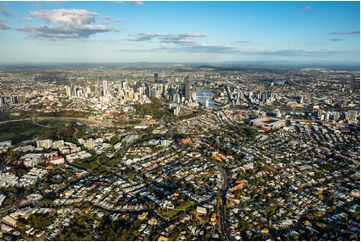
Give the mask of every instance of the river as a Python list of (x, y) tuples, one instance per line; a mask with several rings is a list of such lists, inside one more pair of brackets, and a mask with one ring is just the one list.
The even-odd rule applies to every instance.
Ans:
[(196, 93), (198, 102), (203, 106), (205, 106), (206, 100), (208, 99), (209, 108), (216, 108), (217, 106), (213, 99), (214, 98), (214, 94), (212, 90), (209, 88), (201, 87), (197, 87)]

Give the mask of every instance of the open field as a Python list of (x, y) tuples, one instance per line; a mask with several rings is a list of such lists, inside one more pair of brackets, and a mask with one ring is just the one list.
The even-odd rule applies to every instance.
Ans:
[(49, 128), (41, 127), (31, 121), (26, 121), (9, 123), (0, 125), (0, 141), (8, 140), (12, 140), (13, 143), (17, 143), (26, 140), (38, 138), (45, 138), (50, 137), (54, 135), (56, 131), (70, 125), (70, 123), (68, 122), (53, 120), (43, 120), (36, 122)]

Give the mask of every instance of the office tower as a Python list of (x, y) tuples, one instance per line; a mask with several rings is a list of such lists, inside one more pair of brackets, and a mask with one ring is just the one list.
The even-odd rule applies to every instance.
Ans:
[(134, 92), (131, 90), (127, 90), (126, 93), (126, 97), (129, 99), (134, 99)]
[(158, 73), (155, 73), (154, 76), (154, 81), (157, 82), (159, 78)]
[(88, 97), (91, 95), (91, 88), (90, 87), (86, 87), (86, 91), (85, 96)]
[(144, 95), (145, 91), (145, 88), (141, 86), (142, 87), (138, 87), (137, 90), (138, 94), (139, 92), (139, 95)]
[(66, 86), (65, 88), (66, 94), (68, 97), (71, 97), (71, 87), (70, 86)]
[(239, 94), (239, 98), (242, 100), (244, 100), (244, 93), (241, 91)]
[(168, 98), (168, 96), (167, 91), (169, 87), (168, 88), (169, 84), (168, 83), (164, 83), (166, 84), (163, 84), (162, 95), (163, 97)]
[(145, 88), (145, 95), (148, 97), (150, 97), (151, 93), (151, 88), (148, 84)]
[(103, 96), (108, 96), (108, 84), (106, 80), (103, 80), (102, 84), (103, 90)]
[(70, 80), (71, 84), (70, 82), (70, 97), (76, 96), (76, 87), (73, 80)]
[(167, 95), (169, 100), (173, 100), (174, 102), (174, 98), (173, 98), (176, 93), (176, 89), (172, 87), (171, 87), (167, 89)]
[(19, 103), (18, 96), (12, 96), (12, 104), (18, 104)]
[(177, 103), (180, 103), (181, 101), (181, 95), (178, 93), (176, 93), (173, 98), (173, 101)]
[(125, 90), (128, 89), (128, 85), (127, 81), (122, 81), (121, 84), (121, 89)]
[(174, 116), (175, 114), (176, 116), (179, 115), (180, 109), (180, 108), (178, 105), (177, 107), (173, 109)]
[(267, 93), (262, 93), (261, 96), (261, 100), (262, 102), (266, 102), (267, 97)]
[(147, 86), (145, 90), (145, 92), (146, 96), (150, 98), (152, 97), (156, 97), (157, 95), (156, 89), (155, 88), (151, 86)]
[(197, 102), (197, 94), (198, 93), (194, 92), (192, 94), (192, 100), (195, 102)]
[(98, 85), (95, 85), (94, 88), (94, 92), (95, 96), (100, 96), (101, 94), (101, 93), (100, 89)]
[(188, 75), (185, 80), (184, 95), (186, 100), (189, 101), (191, 100), (191, 86), (190, 81), (188, 77)]
[(79, 87), (77, 87), (76, 90), (76, 97), (82, 97), (83, 96), (83, 92), (81, 88)]
[(303, 102), (303, 96), (295, 96), (294, 99), (297, 103), (302, 104)]
[(324, 115), (324, 120), (329, 120), (330, 117), (329, 112), (325, 112)]
[(206, 99), (205, 106), (206, 109), (210, 108), (209, 107), (209, 101), (210, 100)]

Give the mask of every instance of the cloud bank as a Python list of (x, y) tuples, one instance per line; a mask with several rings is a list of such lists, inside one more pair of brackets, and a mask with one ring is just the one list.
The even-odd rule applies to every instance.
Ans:
[(85, 10), (81, 9), (54, 9), (52, 10), (43, 10), (32, 12), (30, 15), (30, 20), (37, 19), (45, 21), (47, 25), (39, 26), (27, 26), (19, 27), (18, 30), (28, 32), (35, 37), (46, 38), (54, 40), (61, 39), (66, 39), (87, 38), (94, 34), (114, 31), (118, 31), (107, 24), (100, 24), (96, 23), (96, 17), (99, 16), (98, 13)]
[(0, 8), (0, 14), (5, 16), (6, 17), (12, 17), (15, 15), (13, 13), (8, 10), (4, 8)]
[(350, 32), (334, 32), (330, 34), (332, 35), (349, 35), (360, 34), (360, 31), (352, 31)]
[[(200, 43), (196, 41), (208, 36), (207, 34), (201, 33), (180, 33), (176, 34), (150, 33), (133, 33), (128, 36), (128, 41), (144, 42), (156, 41), (161, 45), (147, 50), (143, 49), (141, 52), (161, 51), (176, 52), (197, 53), (220, 54), (234, 54), (250, 56), (261, 56), (284, 57), (325, 57), (340, 54), (349, 53), (344, 51), (336, 51), (324, 49), (316, 50), (289, 49), (272, 51), (264, 50), (242, 50), (235, 46), (229, 45), (216, 45)], [(251, 42), (243, 40), (235, 42), (238, 44), (247, 44)], [(342, 41), (342, 39), (335, 38), (331, 41)], [(127, 52), (134, 52), (131, 50), (127, 51), (123, 49), (118, 51)]]
[(7, 26), (4, 21), (0, 19), (0, 30), (6, 30), (11, 28)]
[(129, 41), (139, 41), (137, 42), (146, 41), (157, 40), (162, 43), (182, 44), (187, 43), (195, 43), (194, 38), (206, 37), (207, 35), (206, 34), (198, 33), (190, 33), (170, 34), (150, 33), (134, 33), (129, 35), (128, 40)]

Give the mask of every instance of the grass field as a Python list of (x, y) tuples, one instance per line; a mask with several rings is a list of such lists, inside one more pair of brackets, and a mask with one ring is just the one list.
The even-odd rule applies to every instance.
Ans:
[(20, 115), (14, 115), (14, 113), (6, 112), (1, 112), (0, 110), (0, 121), (13, 120), (18, 119), (27, 118), (31, 117), (34, 113), (35, 112), (16, 112)]
[(172, 210), (163, 210), (162, 212), (162, 216), (163, 216), (167, 219), (171, 219), (175, 218), (176, 215), (182, 211), (186, 211), (187, 209), (193, 205), (193, 203), (189, 201), (187, 202), (186, 202), (177, 206)]
[(37, 138), (41, 139), (42, 138), (48, 138), (54, 135), (55, 132), (60, 129), (65, 129), (70, 123), (68, 122), (52, 120), (44, 120), (42, 121), (38, 121), (38, 123), (45, 126), (49, 126), (50, 128), (39, 127), (38, 125), (32, 123), (32, 121), (28, 121), (16, 122), (0, 125), (0, 141), (11, 140), (15, 144), (25, 140), (33, 139)]

